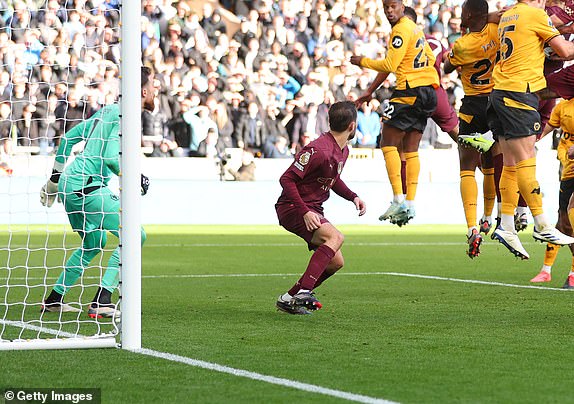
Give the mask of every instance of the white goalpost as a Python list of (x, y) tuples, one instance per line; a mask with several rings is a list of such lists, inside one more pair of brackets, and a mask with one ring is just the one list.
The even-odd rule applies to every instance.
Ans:
[[(132, 350), (141, 348), (141, 217), (140, 212), (141, 98), (141, 0), (120, 0), (119, 10), (108, 9), (105, 1), (92, 1), (93, 9), (71, 9), (66, 1), (54, 0), (34, 1), (8, 0), (9, 9), (0, 9), (0, 16), (6, 16), (5, 27), (0, 27), (0, 350), (103, 348), (113, 347)], [(62, 202), (57, 200), (51, 208), (40, 204), (40, 190), (52, 174), (58, 138), (75, 125), (87, 120), (100, 109), (118, 103), (120, 110), (120, 175), (112, 178), (107, 186), (120, 200), (118, 238), (111, 236), (101, 239), (97, 254), (80, 272), (78, 279), (71, 285), (58, 283), (69, 258), (82, 246), (79, 256), (84, 264), (84, 247), (76, 229), (72, 229)], [(109, 317), (87, 316), (94, 295), (99, 289), (116, 246), (119, 251), (119, 286), (111, 297), (121, 315)], [(45, 301), (55, 287), (64, 288), (63, 301), (75, 311), (45, 311)], [(75, 146), (67, 164), (82, 152), (81, 142)]]

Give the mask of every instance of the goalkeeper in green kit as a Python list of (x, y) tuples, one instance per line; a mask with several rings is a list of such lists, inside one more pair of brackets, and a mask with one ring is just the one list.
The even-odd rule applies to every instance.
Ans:
[[(82, 240), (82, 246), (73, 252), (66, 262), (65, 267), (52, 291), (43, 303), (42, 312), (78, 312), (82, 310), (64, 303), (64, 295), (77, 280), (88, 265), (104, 248), (106, 244), (108, 231), (117, 237), (119, 236), (120, 204), (119, 198), (109, 189), (107, 185), (112, 176), (120, 173), (119, 159), (120, 147), (120, 113), (119, 104), (106, 105), (90, 118), (82, 122), (66, 133), (61, 140), (57, 153), (51, 177), (41, 189), (41, 203), (48, 207), (52, 206), (57, 196), (62, 201), (73, 230), (78, 233)], [(88, 314), (91, 318), (117, 317), (119, 312), (111, 301), (111, 297), (119, 282), (119, 248), (116, 248), (109, 259), (107, 268), (102, 278), (100, 287), (89, 307)], [(152, 71), (146, 67), (141, 67), (141, 86), (142, 108), (153, 110), (155, 94)], [(84, 150), (66, 167), (66, 160), (70, 156), (72, 147), (81, 141), (85, 141)], [(149, 186), (149, 180), (142, 174), (142, 196), (146, 193)], [(142, 227), (141, 234), (142, 245), (147, 237)], [(134, 136), (139, 134), (126, 134)]]

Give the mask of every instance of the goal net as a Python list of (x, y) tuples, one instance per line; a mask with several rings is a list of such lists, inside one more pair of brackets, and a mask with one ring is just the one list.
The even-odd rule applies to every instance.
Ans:
[[(140, 343), (139, 275), (140, 257), (138, 204), (132, 200), (139, 195), (139, 137), (133, 135), (127, 140), (123, 129), (129, 116), (132, 132), (141, 133), (139, 77), (141, 61), (138, 29), (142, 6), (136, 1), (121, 1), (9, 0), (0, 3), (0, 74), (0, 349), (31, 349), (113, 347), (121, 345), (126, 323), (131, 330), (129, 346), (138, 348)], [(98, 154), (87, 154), (88, 143), (105, 148), (111, 143), (100, 126), (115, 125), (119, 127), (120, 161), (120, 178), (104, 163), (100, 172), (92, 172)], [(121, 222), (117, 232), (106, 232), (104, 222), (111, 216), (103, 202), (101, 212), (87, 206), (103, 199), (92, 196), (102, 193), (102, 186), (111, 191), (110, 197), (122, 204), (121, 215), (118, 207), (115, 220)], [(58, 180), (53, 174), (54, 167), (68, 183), (60, 184), (58, 196), (48, 190), (47, 196), (56, 199), (51, 207), (41, 204), (40, 191), (49, 179)], [(111, 292), (111, 314), (89, 311), (103, 284)], [(136, 278), (132, 290), (126, 292), (128, 281), (123, 273), (128, 267)], [(105, 122), (111, 114), (101, 112), (116, 105), (117, 122)], [(63, 150), (70, 153), (64, 165), (55, 163), (56, 155)], [(126, 310), (126, 294), (135, 305), (132, 311)], [(64, 297), (53, 304), (54, 291)], [(96, 124), (89, 124), (90, 118), (100, 116)], [(65, 136), (76, 127), (74, 139)], [(77, 160), (74, 171), (65, 170)], [(105, 274), (110, 265), (117, 270)], [(126, 86), (138, 89), (126, 93)], [(102, 153), (100, 160), (110, 158)]]

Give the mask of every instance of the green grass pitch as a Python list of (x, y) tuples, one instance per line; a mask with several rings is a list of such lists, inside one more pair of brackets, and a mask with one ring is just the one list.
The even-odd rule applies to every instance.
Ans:
[[(465, 254), (465, 230), (463, 226), (408, 226), (400, 228), (385, 226), (341, 226), (346, 237), (343, 251), (347, 265), (316, 291), (325, 308), (309, 316), (289, 316), (274, 309), (275, 298), (290, 287), (305, 269), (309, 256), (304, 242), (277, 226), (147, 226), (148, 240), (143, 249), (142, 340), (146, 348), (333, 389), (405, 403), (488, 402), (507, 403), (574, 402), (571, 385), (574, 294), (569, 291), (521, 288), (404, 276), (398, 274), (413, 274), (523, 285), (540, 270), (545, 246), (531, 242), (530, 229), (521, 237), (532, 259), (518, 262), (500, 245), (486, 237), (481, 256), (471, 261)], [(341, 400), (119, 350), (86, 350), (0, 352), (0, 387), (101, 387), (103, 403), (161, 402), (242, 403), (329, 403)], [(6, 285), (7, 268), (26, 262), (34, 266), (42, 266), (44, 251), (8, 253), (0, 249), (0, 286)], [(56, 279), (64, 254), (61, 233), (50, 233), (48, 258), (49, 276)], [(549, 287), (560, 288), (571, 266), (571, 254), (565, 247), (558, 255)], [(10, 245), (45, 246), (47, 235), (35, 230), (29, 239), (24, 231), (13, 234)], [(76, 246), (79, 240), (68, 232), (65, 243), (66, 249)], [(8, 232), (2, 228), (0, 245), (8, 246)], [(22, 291), (12, 290), (8, 300), (18, 299)], [(18, 279), (25, 269), (14, 269), (11, 276)], [(90, 267), (85, 275), (97, 275), (100, 270)], [(83, 298), (87, 304), (93, 293), (90, 289)], [(12, 307), (6, 316), (9, 320), (17, 308)], [(218, 276), (229, 275), (258, 274), (262, 276)], [(79, 289), (72, 290), (70, 298), (78, 295)], [(38, 316), (30, 310), (24, 317)], [(5, 287), (0, 290), (0, 298), (4, 299)]]

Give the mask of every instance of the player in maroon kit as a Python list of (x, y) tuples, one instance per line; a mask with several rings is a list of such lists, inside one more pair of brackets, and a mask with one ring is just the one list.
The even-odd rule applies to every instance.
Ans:
[[(574, 64), (563, 68), (563, 62), (559, 61), (550, 61), (547, 59), (545, 65), (545, 73), (548, 89), (551, 90), (551, 96), (558, 97), (568, 100), (574, 98)], [(547, 2), (545, 9), (555, 27), (567, 40), (574, 32), (574, 0), (567, 0), (563, 2)], [(543, 116), (547, 119), (543, 123), (548, 120), (552, 107), (549, 111), (545, 111), (548, 116)], [(553, 107), (555, 102), (549, 103)]]
[(357, 112), (353, 102), (346, 101), (336, 103), (331, 106), (328, 113), (330, 130), (303, 148), (296, 156), (294, 161), (281, 177), (280, 181), (283, 191), (275, 205), (280, 225), (302, 238), (308, 243), (309, 250), (314, 250), (305, 273), (289, 291), (278, 298), (276, 305), (278, 309), (291, 314), (307, 314), (322, 307), (312, 291), (343, 266), (344, 262), (340, 249), (343, 243), (344, 237), (323, 215), (323, 204), (329, 197), (331, 189), (340, 196), (354, 203), (361, 217), (366, 211), (366, 204), (339, 179), (349, 153), (347, 142), (354, 138), (356, 129)]

